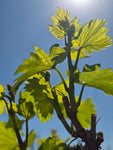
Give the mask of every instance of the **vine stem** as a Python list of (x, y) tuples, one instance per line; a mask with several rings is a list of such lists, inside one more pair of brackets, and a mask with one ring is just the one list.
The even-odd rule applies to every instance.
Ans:
[(77, 103), (77, 108), (80, 106), (81, 102), (81, 100), (83, 93), (85, 85), (82, 85), (82, 88), (80, 94), (79, 99)]
[(26, 134), (25, 145), (27, 149), (28, 141), (28, 120), (26, 118)]
[(56, 112), (59, 119), (62, 123), (68, 132), (72, 135), (74, 131), (73, 132), (73, 128), (70, 127), (64, 117), (63, 112), (62, 114), (61, 110), (57, 97), (56, 92), (52, 90), (52, 94), (54, 98), (54, 101), (52, 101), (52, 104), (55, 109)]
[(78, 69), (77, 68), (79, 58), (81, 50), (81, 48), (79, 48), (78, 51), (77, 58), (74, 66), (74, 70)]
[(59, 75), (64, 85), (65, 90), (68, 92), (69, 90), (65, 81), (61, 73), (58, 68), (55, 68), (55, 69)]
[(12, 104), (10, 109), (8, 106), (7, 101), (3, 98), (2, 98), (4, 101), (6, 105), (8, 113), (10, 116), (12, 120), (13, 126), (18, 140), (20, 150), (22, 149), (23, 143), (19, 130), (18, 126), (17, 128), (17, 123), (15, 119), (15, 113), (12, 108)]
[(70, 52), (71, 54), (71, 48), (70, 50), (71, 46), (71, 42), (70, 44), (71, 39), (68, 37), (68, 46), (67, 44), (68, 57), (67, 55), (68, 61), (69, 75), (69, 92), (70, 104), (72, 108), (73, 111), (76, 111), (76, 104), (75, 97), (75, 93), (74, 88), (75, 90), (74, 85), (74, 67), (72, 63), (71, 56)]

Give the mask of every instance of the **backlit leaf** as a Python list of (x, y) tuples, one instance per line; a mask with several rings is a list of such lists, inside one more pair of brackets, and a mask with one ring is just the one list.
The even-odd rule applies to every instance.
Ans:
[(43, 50), (38, 48), (39, 47), (34, 47), (36, 52), (37, 53), (33, 52), (31, 53), (31, 57), (25, 60), (23, 64), (19, 66), (16, 72), (14, 73), (16, 74), (23, 73), (20, 77), (15, 80), (16, 82), (13, 88), (16, 91), (21, 84), (27, 79), (31, 76), (42, 71), (48, 70), (52, 68), (53, 68), (54, 62), (52, 62), (50, 58)]
[(19, 96), (19, 113), (27, 119), (27, 120), (32, 119), (32, 116), (33, 118), (35, 114), (33, 102), (32, 101), (33, 97), (29, 95), (28, 91), (27, 93), (25, 92), (22, 93), (22, 91)]
[(70, 23), (71, 27), (73, 24), (74, 28), (75, 26), (74, 37), (77, 37), (81, 27), (81, 24), (79, 24), (79, 21), (77, 17), (76, 17), (71, 21), (71, 25)]
[(34, 99), (35, 108), (37, 113), (37, 116), (41, 121), (42, 122), (48, 121), (51, 117), (52, 119), (52, 115), (54, 111), (53, 107), (51, 103), (51, 102), (53, 99), (50, 86), (48, 82), (46, 82), (44, 77), (40, 74), (37, 74), (33, 76), (28, 80), (27, 81), (26, 88), (25, 86), (26, 92), (29, 92), (30, 93), (30, 97), (31, 95)]
[(26, 147), (30, 147), (35, 139), (36, 138), (36, 134), (33, 129), (29, 134), (28, 137), (28, 146)]
[(44, 149), (50, 150), (54, 150), (56, 146), (56, 138), (54, 137), (49, 137), (45, 142), (41, 144), (41, 146), (37, 149), (40, 150), (46, 150)]
[(94, 19), (96, 20), (92, 20), (86, 24), (82, 27), (80, 32), (79, 33), (78, 37), (72, 41), (73, 45), (74, 48), (78, 47), (82, 50), (81, 51), (91, 54), (92, 52), (92, 50), (99, 51), (100, 49), (104, 49), (108, 46), (112, 45), (111, 39), (106, 34), (108, 30), (108, 28), (104, 27), (103, 27), (106, 23), (107, 22), (103, 19), (104, 20), (100, 20)]
[(91, 126), (91, 114), (96, 114), (96, 110), (95, 105), (92, 101), (91, 103), (92, 99), (93, 98), (88, 98), (87, 100), (83, 101), (81, 101), (81, 103), (78, 109), (78, 111), (77, 116), (81, 124), (84, 128), (87, 128)]
[(70, 20), (70, 15), (68, 10), (60, 9), (62, 8), (57, 8), (57, 10), (54, 17), (52, 16), (51, 18), (53, 22), (54, 25), (49, 25), (49, 29), (52, 33), (53, 35), (59, 39), (63, 39), (65, 34), (69, 28), (69, 23), (71, 19)]
[[(99, 70), (99, 66), (96, 65), (95, 70), (94, 69), (94, 64), (93, 67), (91, 66), (89, 66), (87, 65), (89, 69), (89, 71), (85, 72), (79, 73), (79, 83), (81, 84), (85, 84), (87, 86), (93, 87), (101, 90), (107, 94), (113, 95), (113, 72), (111, 70), (111, 69), (106, 68), (108, 69)], [(92, 69), (90, 68), (93, 68), (93, 72)], [(91, 69), (91, 72), (90, 70)]]
[(77, 17), (75, 17), (71, 22), (70, 14), (68, 10), (63, 10), (65, 9), (58, 8), (56, 13), (55, 14), (53, 18), (53, 16), (51, 17), (54, 25), (49, 25), (49, 29), (54, 36), (59, 39), (63, 39), (65, 35), (69, 35), (70, 37), (74, 37), (75, 35), (75, 38), (78, 34), (81, 26), (79, 23), (79, 21)]
[(0, 116), (4, 111), (5, 104), (3, 100), (0, 100)]
[(0, 122), (0, 150), (19, 150), (19, 149), (17, 141), (16, 135), (13, 129), (14, 128), (8, 128), (6, 127), (7, 123), (3, 122)]
[(52, 58), (50, 59), (56, 63), (54, 64), (58, 64), (64, 61), (67, 55), (67, 53), (64, 48), (60, 48), (58, 44), (54, 44), (50, 49), (50, 51), (49, 56)]
[(0, 83), (0, 100), (1, 100), (5, 93), (5, 87), (3, 87)]

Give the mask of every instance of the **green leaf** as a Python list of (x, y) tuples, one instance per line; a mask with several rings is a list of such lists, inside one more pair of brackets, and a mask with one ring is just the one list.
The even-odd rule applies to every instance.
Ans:
[(2, 100), (0, 100), (0, 115), (4, 112), (5, 102)]
[(39, 47), (34, 47), (34, 48), (36, 52), (37, 53), (33, 52), (31, 53), (31, 57), (25, 60), (23, 64), (19, 66), (16, 72), (15, 73), (15, 74), (24, 73), (14, 81), (16, 81), (16, 82), (14, 86), (13, 85), (13, 90), (17, 91), (17, 90), (22, 83), (31, 76), (37, 73), (47, 70), (52, 69), (54, 65), (54, 62), (50, 60), (52, 59), (43, 51), (44, 50), (37, 48)]
[[(57, 138), (53, 136), (51, 137), (50, 137), (45, 140), (44, 141), (38, 149), (39, 150), (46, 150), (44, 149), (51, 150), (72, 150), (65, 144), (67, 143), (63, 143), (61, 141), (63, 140), (59, 139), (61, 140), (58, 142), (57, 143)], [(61, 142), (60, 144), (59, 142), (60, 142)]]
[(100, 20), (94, 19), (96, 20), (92, 20), (86, 24), (82, 27), (80, 32), (79, 33), (78, 37), (72, 41), (73, 45), (74, 48), (78, 47), (82, 50), (81, 51), (91, 54), (93, 49), (94, 50), (99, 51), (100, 49), (104, 49), (108, 46), (111, 46), (112, 44), (111, 39), (106, 34), (108, 30), (108, 28), (104, 27), (103, 27), (106, 23), (107, 22), (103, 19), (104, 20)]
[(70, 15), (68, 10), (60, 9), (62, 8), (57, 8), (57, 10), (55, 14), (55, 17), (52, 16), (51, 18), (53, 22), (54, 25), (49, 25), (49, 29), (55, 37), (59, 39), (63, 39), (65, 34), (69, 28), (69, 23), (71, 19), (70, 20)]
[(49, 137), (45, 142), (41, 144), (41, 146), (37, 149), (40, 150), (47, 150), (45, 149), (50, 150), (54, 150), (56, 145), (56, 138), (54, 137)]
[[(67, 53), (64, 48), (60, 48), (58, 44), (54, 44), (50, 49), (50, 51), (49, 55), (51, 58), (51, 60), (55, 62), (55, 64), (58, 64), (64, 61), (67, 55)], [(57, 65), (55, 65), (55, 66), (56, 66)]]
[(32, 101), (33, 97), (31, 96), (30, 95), (28, 92), (22, 92), (24, 93), (21, 92), (19, 96), (19, 114), (20, 114), (28, 120), (33, 118), (35, 114), (33, 102)]
[(3, 87), (0, 83), (0, 100), (2, 100), (3, 95), (4, 97), (5, 91), (5, 87)]
[(28, 137), (28, 143), (27, 147), (30, 147), (35, 139), (36, 138), (36, 134), (33, 129), (29, 134)]
[(91, 65), (86, 64), (83, 69), (83, 72), (88, 72), (95, 71), (95, 70), (99, 71), (100, 68), (100, 64), (96, 64), (89, 66)]
[(16, 135), (13, 129), (12, 128), (8, 128), (6, 127), (7, 123), (3, 122), (0, 122), (0, 150), (19, 150), (18, 144), (17, 141)]
[(59, 39), (63, 39), (64, 37), (64, 31), (60, 29), (60, 28), (53, 25), (48, 25), (49, 27), (49, 29), (54, 36)]
[(77, 116), (81, 124), (84, 128), (87, 128), (91, 126), (91, 114), (96, 114), (96, 111), (95, 104), (91, 102), (92, 100), (92, 98), (88, 98), (87, 100), (83, 101), (81, 101), (81, 103), (78, 109), (78, 111)]
[(77, 17), (75, 17), (71, 22), (70, 26), (74, 26), (75, 27), (74, 36), (75, 37), (77, 37), (79, 33), (81, 26), (81, 24), (79, 24), (79, 21)]
[(72, 150), (72, 149), (68, 147), (65, 143), (61, 143), (57, 145), (54, 150)]
[(40, 74), (37, 74), (33, 76), (28, 80), (27, 79), (27, 83), (25, 87), (27, 93), (28, 91), (30, 94), (34, 99), (35, 107), (37, 114), (37, 116), (41, 121), (42, 122), (48, 121), (51, 117), (52, 119), (52, 114), (54, 113), (54, 109), (51, 103), (51, 102), (53, 99), (52, 92), (51, 94), (51, 89), (49, 83), (50, 82), (46, 82), (44, 77)]
[[(92, 66), (88, 66), (90, 68), (89, 71), (86, 72), (79, 73), (79, 82), (80, 84), (85, 84), (87, 86), (93, 87), (102, 90), (104, 92), (109, 95), (110, 94), (110, 95), (113, 95), (113, 72), (111, 71), (112, 70), (107, 68), (107, 69), (99, 70), (99, 66), (97, 66), (97, 65), (95, 66), (95, 70), (92, 71), (92, 69), (91, 68), (94, 68), (94, 64), (93, 67)], [(91, 71), (90, 70), (91, 69)]]
[(63, 39), (66, 35), (70, 35), (68, 36), (73, 37), (75, 36), (76, 37), (78, 35), (81, 25), (80, 26), (79, 21), (77, 17), (75, 17), (71, 22), (70, 14), (68, 10), (63, 10), (65, 9), (58, 8), (56, 13), (55, 14), (54, 18), (53, 16), (51, 17), (54, 25), (49, 25), (49, 29), (54, 36), (59, 39)]

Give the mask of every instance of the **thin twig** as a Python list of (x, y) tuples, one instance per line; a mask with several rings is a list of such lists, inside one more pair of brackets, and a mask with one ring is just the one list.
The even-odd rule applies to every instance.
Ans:
[(77, 68), (79, 58), (81, 50), (81, 48), (79, 48), (78, 51), (77, 58), (74, 66), (74, 70), (78, 69)]
[(28, 141), (28, 120), (26, 118), (26, 134), (25, 145), (27, 149)]
[(59, 75), (64, 85), (65, 90), (68, 92), (69, 92), (69, 88), (68, 88), (66, 83), (61, 73), (58, 68), (55, 68), (55, 69)]
[(9, 110), (7, 102), (4, 98), (2, 98), (4, 101), (6, 105), (8, 112), (8, 113), (10, 116), (12, 120), (14, 129), (18, 140), (20, 150), (21, 150), (21, 148), (23, 144), (23, 142), (18, 128), (17, 125), (15, 118), (15, 113), (12, 108), (12, 105), (11, 105)]
[(85, 85), (82, 85), (82, 88), (80, 94), (79, 99), (77, 103), (77, 108), (80, 106), (81, 102), (81, 100), (83, 93)]
[(74, 131), (72, 129), (68, 124), (64, 117), (63, 112), (62, 114), (61, 110), (57, 97), (55, 90), (53, 91), (52, 89), (52, 94), (54, 98), (54, 101), (52, 103), (53, 107), (54, 107), (56, 112), (59, 119), (62, 123), (68, 132), (72, 135)]

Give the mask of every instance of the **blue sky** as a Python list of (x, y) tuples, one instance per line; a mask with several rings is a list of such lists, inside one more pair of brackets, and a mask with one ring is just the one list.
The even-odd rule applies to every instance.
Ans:
[[(108, 22), (106, 26), (110, 28), (108, 33), (113, 39), (113, 0), (93, 0), (90, 2), (84, 2), (80, 0), (77, 2), (79, 0), (18, 0), (0, 0), (0, 67), (1, 71), (0, 72), (0, 83), (5, 86), (9, 83), (13, 84), (15, 78), (14, 73), (19, 65), (23, 63), (26, 58), (30, 57), (30, 52), (32, 52), (35, 45), (49, 53), (49, 49), (52, 44), (59, 43), (59, 41), (62, 46), (64, 41), (60, 41), (53, 37), (49, 30), (47, 24), (52, 24), (51, 17), (54, 14), (58, 7), (63, 8), (70, 10), (71, 18), (78, 16), (81, 24), (85, 24), (93, 18), (106, 19)], [(102, 91), (92, 88), (86, 88), (82, 99), (88, 98), (88, 96), (92, 96), (93, 100), (96, 104), (98, 113), (98, 117), (102, 117), (97, 126), (97, 131), (102, 130), (105, 136), (105, 141), (103, 144), (103, 150), (106, 149), (109, 144), (112, 148), (110, 149), (113, 150), (112, 140), (113, 134), (113, 97), (105, 95)], [(35, 128), (37, 132), (40, 137), (46, 137), (49, 135), (51, 128), (57, 129), (60, 136), (64, 139), (69, 136), (55, 115), (54, 115), (53, 119), (46, 123), (41, 125), (41, 122), (35, 118), (32, 123), (30, 120), (30, 129)], [(101, 50), (99, 53), (93, 52), (92, 58), (80, 60), (79, 67), (83, 67), (86, 63), (89, 64), (101, 63), (101, 69), (108, 68), (113, 68), (113, 47), (109, 47), (105, 50)], [(66, 62), (58, 66), (63, 72), (66, 65)], [(55, 83), (60, 81), (59, 76), (58, 78), (53, 70), (52, 75), (53, 76), (55, 75)], [(7, 118), (5, 114), (0, 117), (1, 121), (2, 120)], [(52, 78), (52, 82), (54, 85), (53, 77)]]

